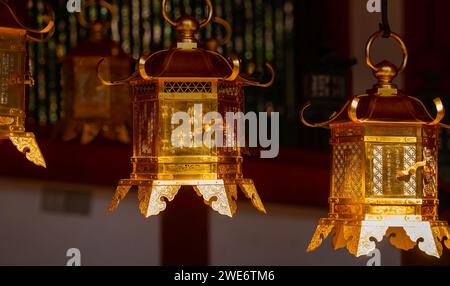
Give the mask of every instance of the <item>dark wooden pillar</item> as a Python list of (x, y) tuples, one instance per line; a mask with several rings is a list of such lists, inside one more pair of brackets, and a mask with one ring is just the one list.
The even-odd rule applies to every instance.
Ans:
[[(420, 98), (433, 110), (431, 106), (434, 97), (440, 96), (445, 103), (447, 111), (450, 107), (450, 72), (450, 56), (448, 52), (450, 48), (450, 36), (448, 32), (450, 21), (448, 14), (450, 10), (450, 1), (446, 0), (431, 0), (427, 1), (411, 0), (405, 2), (405, 27), (406, 42), (410, 56), (410, 60), (406, 72), (406, 88), (409, 93)], [(440, 260), (426, 255), (417, 249), (409, 252), (404, 252), (402, 256), (402, 262), (404, 266), (425, 265), (450, 265), (450, 251), (444, 247), (444, 255)], [(440, 219), (450, 221), (450, 194), (448, 186), (440, 185)], [(448, 156), (450, 151), (447, 146), (440, 152), (441, 159)], [(444, 122), (447, 123), (450, 117), (448, 115)], [(430, 82), (430, 77), (436, 78)], [(444, 163), (448, 166), (449, 162)]]
[(162, 251), (161, 256), (162, 265), (167, 266), (207, 266), (209, 263), (209, 241), (208, 208), (203, 202), (203, 198), (197, 196), (192, 187), (183, 187), (180, 191), (173, 202), (168, 203), (167, 208), (162, 215), (162, 235), (161, 239)]

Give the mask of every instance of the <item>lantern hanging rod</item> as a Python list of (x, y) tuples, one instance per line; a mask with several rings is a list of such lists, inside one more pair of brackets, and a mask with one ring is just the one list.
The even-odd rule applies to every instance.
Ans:
[(383, 31), (383, 38), (389, 38), (391, 35), (391, 29), (389, 21), (389, 17), (388, 0), (382, 0), (382, 21), (379, 25), (381, 31)]
[[(38, 34), (40, 37), (30, 36), (32, 35), (26, 35), (27, 39), (36, 42), (44, 42), (51, 38), (55, 30), (54, 28), (55, 26), (54, 22), (55, 16), (53, 9), (49, 6), (46, 7), (50, 15), (44, 15), (43, 20), (47, 25), (42, 29), (37, 29), (31, 28), (25, 25), (19, 18), (11, 7), (4, 0), (0, 0), (0, 4), (6, 8), (10, 13), (17, 25), (19, 26), (31, 34)], [(44, 34), (48, 34), (44, 37), (42, 37)]]

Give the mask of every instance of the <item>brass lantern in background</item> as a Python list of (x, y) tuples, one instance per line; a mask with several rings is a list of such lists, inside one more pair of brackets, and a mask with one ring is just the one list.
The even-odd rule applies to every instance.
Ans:
[[(79, 138), (82, 144), (88, 144), (100, 134), (108, 140), (130, 143), (129, 129), (131, 120), (129, 89), (125, 86), (105, 86), (97, 79), (97, 65), (100, 59), (104, 59), (104, 65), (102, 73), (106, 74), (111, 78), (121, 78), (128, 74), (131, 69), (131, 57), (124, 52), (120, 45), (108, 38), (107, 33), (109, 22), (98, 20), (89, 24), (85, 15), (86, 6), (79, 15), (79, 21), (81, 25), (88, 28), (90, 32), (89, 38), (71, 50), (69, 54), (63, 61), (63, 75), (64, 115), (62, 125), (58, 130), (64, 142)], [(99, 1), (99, 4), (111, 13), (111, 22), (117, 15), (116, 7), (104, 1)], [(89, 1), (87, 5), (95, 5), (97, 1)]]
[(436, 118), (432, 118), (420, 100), (407, 95), (391, 82), (405, 68), (407, 61), (407, 50), (401, 38), (395, 32), (390, 35), (399, 42), (404, 52), (404, 61), (400, 70), (389, 62), (384, 61), (375, 66), (370, 59), (370, 52), (373, 41), (378, 37), (382, 36), (384, 32), (378, 32), (371, 37), (367, 44), (366, 59), (368, 66), (372, 68), (378, 83), (364, 95), (355, 96), (347, 102), (340, 112), (332, 116), (329, 121), (318, 124), (310, 124), (303, 119), (303, 114), (308, 106), (302, 110), (302, 121), (310, 127), (330, 126), (332, 135), (332, 168), (329, 218), (321, 220), (307, 251), (314, 251), (333, 231), (334, 237), (331, 243), (335, 249), (346, 247), (354, 256), (367, 255), (376, 248), (376, 242), (381, 242), (384, 236), (389, 237), (392, 245), (403, 250), (413, 249), (416, 245), (427, 254), (437, 257), (442, 256), (443, 244), (450, 248), (450, 232), (447, 222), (439, 221), (438, 214), (438, 140), (440, 127), (448, 127), (440, 123), (445, 112), (440, 98), (434, 101), (438, 111)]
[(27, 56), (27, 41), (40, 42), (46, 41), (53, 34), (54, 28), (54, 21), (47, 15), (43, 19), (47, 26), (41, 30), (32, 29), (25, 26), (17, 16), (10, 6), (4, 1), (0, 0), (0, 6), (2, 10), (9, 12), (8, 16), (6, 15), (0, 19), (0, 140), (8, 139), (16, 146), (19, 151), (23, 152), (28, 160), (39, 166), (46, 167), (46, 164), (36, 141), (34, 134), (25, 132), (26, 102), (25, 95), (26, 85), (33, 85), (33, 79), (27, 68), (28, 61)]
[[(275, 79), (271, 66), (272, 78), (268, 84), (261, 84), (246, 79), (239, 75), (239, 59), (232, 57), (232, 65), (219, 53), (199, 48), (196, 37), (200, 28), (205, 27), (211, 19), (213, 14), (211, 1), (207, 0), (210, 15), (199, 23), (193, 16), (183, 16), (175, 21), (169, 19), (165, 11), (166, 1), (162, 1), (163, 15), (167, 22), (176, 28), (178, 35), (178, 41), (172, 48), (154, 53), (146, 58), (141, 58), (139, 67), (140, 77), (130, 81), (132, 91), (133, 115), (133, 156), (131, 160), (133, 171), (129, 180), (121, 180), (109, 210), (114, 210), (125, 197), (132, 187), (137, 187), (141, 213), (146, 217), (157, 215), (166, 209), (165, 199), (172, 201), (182, 186), (191, 186), (204, 201), (220, 214), (232, 217), (236, 211), (237, 188), (238, 186), (258, 210), (266, 213), (252, 180), (244, 179), (242, 172), (243, 160), (240, 149), (236, 143), (236, 135), (224, 139), (233, 141), (232, 147), (221, 148), (217, 147), (208, 147), (204, 144), (194, 148), (178, 148), (172, 143), (171, 132), (174, 126), (171, 122), (172, 116), (178, 112), (195, 113), (195, 104), (201, 104), (202, 108), (200, 115), (210, 112), (217, 112), (225, 118), (225, 112), (238, 112), (243, 110), (243, 86), (250, 85), (263, 87), (270, 86)], [(194, 116), (193, 125), (200, 124), (201, 130), (207, 130), (208, 126), (201, 119), (198, 123)], [(193, 134), (199, 130), (195, 129)]]

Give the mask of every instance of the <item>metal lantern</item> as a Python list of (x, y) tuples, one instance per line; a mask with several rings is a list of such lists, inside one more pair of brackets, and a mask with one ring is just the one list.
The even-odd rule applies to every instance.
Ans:
[[(208, 18), (199, 22), (191, 16), (183, 16), (175, 21), (169, 19), (165, 11), (166, 1), (162, 1), (163, 15), (166, 21), (176, 28), (178, 35), (178, 41), (172, 48), (154, 53), (140, 60), (138, 77), (130, 81), (132, 93), (133, 113), (133, 156), (131, 160), (133, 171), (130, 179), (120, 181), (109, 211), (114, 210), (125, 197), (132, 187), (137, 187), (141, 213), (146, 217), (157, 215), (167, 207), (164, 199), (172, 201), (182, 186), (191, 186), (204, 201), (220, 214), (232, 217), (236, 211), (237, 188), (238, 186), (258, 210), (266, 213), (252, 180), (244, 179), (242, 172), (243, 160), (240, 149), (236, 143), (236, 136), (225, 137), (233, 143), (224, 147), (209, 147), (204, 144), (183, 148), (176, 147), (173, 141), (184, 138), (172, 138), (173, 125), (170, 119), (178, 112), (201, 115), (210, 112), (217, 112), (223, 116), (228, 112), (238, 112), (243, 110), (243, 86), (248, 85), (266, 87), (273, 83), (274, 75), (271, 66), (272, 80), (266, 84), (257, 83), (240, 76), (239, 61), (236, 57), (232, 57), (232, 64), (218, 53), (200, 48), (196, 38), (199, 29), (205, 27), (211, 19), (213, 14), (211, 1), (206, 0), (209, 10)], [(207, 130), (209, 126), (195, 115), (192, 124), (200, 127), (201, 130)], [(195, 105), (202, 105), (202, 111), (196, 110)], [(196, 127), (193, 133), (198, 131)]]
[[(131, 57), (124, 52), (121, 46), (107, 37), (107, 28), (111, 23), (99, 20), (92, 23), (87, 22), (84, 8), (79, 15), (79, 21), (81, 25), (88, 28), (90, 32), (89, 38), (71, 50), (70, 54), (63, 61), (63, 76), (64, 114), (62, 128), (58, 131), (64, 141), (80, 138), (81, 144), (88, 144), (100, 134), (108, 140), (126, 143), (130, 142), (129, 128), (131, 115), (130, 108), (129, 89), (125, 86), (105, 86), (97, 77), (97, 65), (100, 59), (104, 59), (102, 73), (111, 78), (121, 78), (129, 74), (131, 67)], [(104, 1), (99, 1), (99, 5), (109, 10), (112, 19), (117, 16), (116, 7)], [(89, 1), (88, 5), (94, 5), (97, 1)]]
[(313, 104), (318, 103), (318, 104), (323, 103), (329, 105), (341, 104), (347, 100), (349, 91), (347, 74), (350, 67), (356, 63), (356, 61), (345, 58), (332, 51), (325, 51), (320, 57), (318, 61), (306, 68), (307, 70), (303, 77), (304, 94)]
[(331, 127), (332, 167), (330, 205), (330, 217), (321, 220), (307, 251), (314, 251), (331, 233), (335, 233), (332, 244), (335, 249), (346, 247), (354, 256), (367, 255), (376, 248), (376, 242), (381, 242), (384, 236), (389, 238), (392, 245), (403, 250), (413, 249), (416, 245), (427, 254), (437, 257), (442, 256), (443, 244), (450, 248), (450, 232), (447, 222), (439, 221), (438, 214), (438, 140), (440, 127), (448, 127), (440, 123), (445, 114), (441, 99), (435, 99), (437, 114), (436, 119), (432, 117), (419, 99), (407, 95), (391, 82), (407, 66), (407, 50), (401, 38), (395, 33), (390, 34), (401, 46), (404, 52), (403, 66), (399, 69), (389, 62), (384, 61), (375, 66), (370, 59), (371, 46), (375, 39), (383, 35), (380, 31), (370, 38), (367, 45), (366, 58), (367, 64), (373, 71), (378, 83), (364, 95), (355, 96), (347, 102), (340, 112), (335, 114), (326, 122), (318, 124), (310, 124), (303, 119), (303, 114), (308, 106), (302, 110), (302, 121), (308, 126), (315, 127), (327, 126)]
[(39, 166), (46, 167), (46, 164), (36, 141), (34, 134), (25, 132), (26, 102), (25, 95), (26, 85), (33, 86), (33, 79), (27, 68), (27, 41), (40, 42), (45, 41), (52, 35), (54, 28), (54, 22), (47, 15), (43, 19), (47, 26), (41, 30), (38, 30), (26, 27), (16, 15), (12, 8), (5, 1), (0, 0), (1, 9), (7, 11), (9, 15), (5, 15), (0, 20), (0, 140), (9, 139), (17, 148), (21, 152), (23, 152), (28, 160)]

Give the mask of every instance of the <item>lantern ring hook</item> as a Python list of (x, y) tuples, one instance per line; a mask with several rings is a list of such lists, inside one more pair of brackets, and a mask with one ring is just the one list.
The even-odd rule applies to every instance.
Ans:
[(229, 22), (222, 18), (215, 16), (212, 20), (213, 22), (222, 26), (225, 30), (226, 34), (224, 38), (216, 40), (218, 41), (219, 46), (223, 46), (228, 44), (230, 41), (232, 37), (233, 31), (232, 33), (232, 28)]
[(35, 42), (42, 42), (47, 41), (54, 33), (55, 29), (55, 22), (54, 24), (55, 15), (53, 9), (49, 6), (46, 7), (50, 15), (43, 16), (43, 20), (47, 25), (42, 29), (38, 29), (30, 28), (24, 24), (19, 18), (14, 11), (9, 5), (9, 4), (2, 0), (0, 0), (0, 4), (4, 6), (10, 13), (17, 25), (18, 25), (29, 33), (34, 34), (40, 34), (38, 35), (48, 34), (43, 38), (37, 38), (33, 36), (26, 35), (27, 39), (31, 40)]
[[(211, 0), (205, 0), (208, 7), (208, 16), (206, 19), (202, 19), (200, 22), (200, 28), (203, 28), (212, 20), (213, 16), (213, 6)], [(162, 14), (165, 20), (171, 25), (175, 27), (176, 25), (177, 27), (177, 22), (173, 20), (168, 16), (166, 8), (167, 8), (167, 0), (163, 0), (162, 3)]]
[(103, 58), (98, 62), (97, 67), (97, 77), (98, 79), (103, 85), (108, 86), (114, 86), (126, 84), (131, 80), (139, 75), (139, 71), (138, 70), (136, 71), (131, 75), (125, 79), (118, 80), (114, 81), (108, 81), (104, 79), (103, 79), (102, 75), (101, 68), (102, 65), (105, 60), (105, 58)]
[[(371, 49), (375, 40), (384, 36), (384, 31), (379, 31), (375, 33), (369, 38), (369, 39), (366, 45), (366, 56), (365, 54), (366, 64), (374, 71), (379, 71), (379, 69), (373, 62), (371, 58)], [(393, 32), (391, 32), (389, 37), (390, 37), (397, 41), (397, 42), (400, 46), (403, 54), (403, 60), (398, 72), (399, 73), (403, 72), (407, 65), (408, 59), (408, 51), (406, 45), (401, 37), (397, 34)]]
[(107, 25), (111, 24), (117, 16), (118, 11), (117, 10), (116, 6), (113, 5), (103, 0), (98, 1), (94, 0), (89, 0), (91, 1), (87, 1), (87, 3), (83, 4), (83, 6), (80, 13), (79, 14), (78, 20), (81, 26), (86, 27), (84, 28), (89, 28), (90, 25), (87, 19), (86, 14), (86, 8), (88, 7), (97, 5), (97, 1), (101, 7), (105, 8), (110, 12), (111, 16), (111, 21), (104, 21), (105, 25)]

